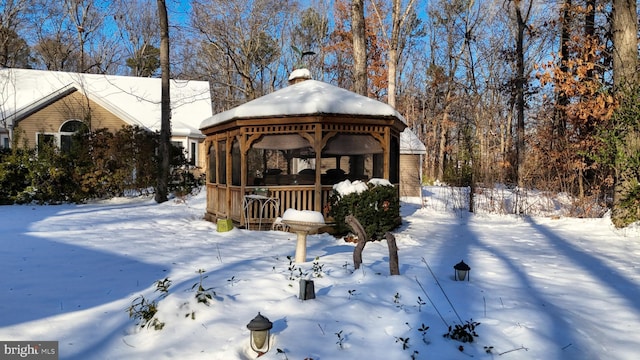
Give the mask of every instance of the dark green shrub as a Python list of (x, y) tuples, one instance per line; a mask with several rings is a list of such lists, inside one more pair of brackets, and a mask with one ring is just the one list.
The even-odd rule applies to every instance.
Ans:
[(33, 151), (21, 149), (8, 150), (4, 149), (0, 153), (0, 204), (11, 204), (24, 202), (19, 200), (19, 196), (30, 183), (29, 159), (33, 157)]
[(36, 156), (32, 158), (29, 165), (30, 179), (30, 185), (26, 187), (21, 195), (21, 201), (30, 202), (36, 202), (40, 204), (57, 204), (74, 200), (77, 187), (73, 177), (74, 165), (65, 154), (61, 154), (53, 145), (44, 145), (39, 148)]
[(338, 235), (342, 235), (346, 234), (351, 230), (345, 222), (346, 215), (352, 214), (363, 226), (370, 240), (379, 240), (383, 239), (386, 232), (395, 229), (401, 224), (400, 213), (400, 205), (399, 196), (397, 188), (393, 186), (375, 185), (367, 182), (367, 190), (360, 193), (350, 193), (342, 197), (335, 189), (329, 199), (330, 208), (328, 214), (335, 222), (335, 230)]
[[(84, 202), (90, 199), (100, 199), (126, 195), (127, 193), (142, 194), (154, 192), (159, 161), (156, 152), (159, 134), (150, 132), (138, 127), (127, 126), (114, 133), (102, 128), (91, 132), (86, 129), (77, 132), (72, 138), (63, 151), (52, 144), (41, 144), (37, 150), (29, 148), (26, 143), (20, 147), (15, 140), (12, 150), (1, 150), (0, 155), (0, 204), (27, 203), (55, 204), (65, 202)], [(192, 172), (181, 149), (175, 148), (171, 158), (170, 190), (178, 196), (197, 193), (203, 183), (203, 179)]]

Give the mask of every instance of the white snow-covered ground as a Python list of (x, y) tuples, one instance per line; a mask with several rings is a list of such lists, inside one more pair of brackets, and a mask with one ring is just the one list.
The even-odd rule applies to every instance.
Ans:
[[(640, 230), (636, 227), (618, 232), (607, 219), (554, 218), (547, 216), (518, 217), (509, 215), (472, 214), (460, 209), (447, 187), (426, 187), (427, 205), (422, 207), (419, 199), (406, 199), (402, 204), (403, 226), (395, 231), (399, 252), (401, 276), (389, 276), (387, 242), (368, 242), (363, 253), (363, 266), (354, 272), (352, 256), (354, 245), (324, 233), (307, 237), (307, 263), (293, 264), (296, 234), (279, 231), (250, 231), (238, 229), (218, 234), (215, 224), (203, 220), (205, 193), (182, 202), (155, 203), (150, 199), (118, 199), (94, 204), (50, 206), (0, 206), (0, 340), (59, 341), (60, 359), (254, 359), (257, 355), (250, 349), (248, 324), (259, 312), (274, 323), (271, 332), (272, 348), (260, 359), (323, 360), (346, 359), (564, 359), (640, 359)], [(163, 330), (141, 329), (126, 311), (141, 296), (158, 304), (157, 319), (165, 324)], [(462, 325), (477, 322), (475, 342), (465, 343), (443, 337), (449, 326)], [(303, 301), (298, 299), (300, 277), (314, 280), (316, 299)], [(453, 265), (462, 260), (471, 266), (470, 281), (454, 281)], [(212, 297), (208, 305), (196, 302), (196, 291), (202, 275), (202, 285)], [(155, 281), (169, 279), (168, 295), (156, 291)]]

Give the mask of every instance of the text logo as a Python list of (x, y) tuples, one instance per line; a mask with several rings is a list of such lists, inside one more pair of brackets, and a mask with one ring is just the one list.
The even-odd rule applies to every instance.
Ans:
[(36, 360), (59, 360), (58, 351), (58, 341), (0, 341), (0, 360), (19, 360), (23, 359)]

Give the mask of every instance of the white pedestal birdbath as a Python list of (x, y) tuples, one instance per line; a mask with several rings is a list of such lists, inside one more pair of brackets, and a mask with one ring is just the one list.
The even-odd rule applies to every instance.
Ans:
[(320, 228), (325, 226), (324, 219), (321, 213), (310, 211), (300, 211), (292, 209), (287, 209), (283, 215), (283, 218), (282, 222), (288, 226), (297, 236), (297, 240), (295, 258), (295, 263), (301, 263), (306, 262), (306, 239), (309, 232), (316, 231)]

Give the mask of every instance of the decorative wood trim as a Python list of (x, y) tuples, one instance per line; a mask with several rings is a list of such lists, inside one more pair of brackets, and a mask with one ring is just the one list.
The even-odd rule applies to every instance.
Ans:
[(324, 135), (321, 140), (321, 148), (320, 150), (325, 148), (326, 145), (329, 140), (338, 134), (338, 132), (334, 131), (330, 132), (329, 132)]

